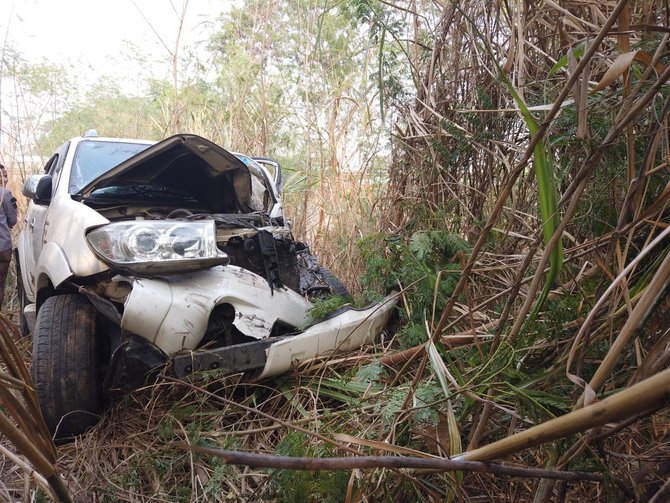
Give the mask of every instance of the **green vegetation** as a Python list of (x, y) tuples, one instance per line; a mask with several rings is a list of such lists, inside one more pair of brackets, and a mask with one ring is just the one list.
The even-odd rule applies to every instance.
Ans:
[[(271, 474), (271, 478), (277, 501), (288, 503), (297, 503), (311, 501), (334, 503), (341, 501), (346, 491), (350, 475), (345, 471), (318, 472), (278, 470)], [(310, 445), (310, 438), (306, 434), (298, 432), (291, 432), (285, 436), (277, 446), (276, 453), (283, 456), (306, 457), (330, 457), (334, 455), (334, 449), (330, 446), (325, 446), (321, 444)]]
[(323, 299), (318, 299), (314, 302), (314, 306), (310, 311), (310, 324), (326, 319), (330, 315), (336, 312), (337, 310), (346, 305), (350, 305), (352, 300), (350, 297), (336, 295)]

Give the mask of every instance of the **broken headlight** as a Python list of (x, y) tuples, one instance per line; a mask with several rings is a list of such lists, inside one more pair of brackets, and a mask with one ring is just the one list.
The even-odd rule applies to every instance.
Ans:
[(100, 259), (113, 266), (139, 273), (173, 273), (199, 269), (229, 262), (228, 256), (217, 249), (215, 226), (214, 221), (188, 222), (139, 221), (111, 223), (94, 229), (87, 233), (87, 239), (93, 250)]

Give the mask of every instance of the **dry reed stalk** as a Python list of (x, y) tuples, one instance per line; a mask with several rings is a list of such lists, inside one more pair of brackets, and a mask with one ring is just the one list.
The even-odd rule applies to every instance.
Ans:
[[(460, 88), (457, 98), (446, 88), (441, 96), (433, 89), (428, 91), (432, 96), (439, 98), (428, 103), (425, 99), (418, 100), (416, 107), (408, 112), (406, 120), (406, 128), (399, 131), (407, 144), (407, 158), (419, 159), (419, 155), (436, 159), (431, 161), (415, 163), (425, 168), (421, 172), (430, 172), (433, 165), (446, 172), (445, 178), (450, 182), (439, 185), (428, 183), (425, 179), (415, 180), (408, 171), (399, 170), (397, 179), (393, 179), (393, 200), (412, 201), (416, 199), (414, 191), (426, 190), (426, 197), (430, 199), (428, 206), (438, 209), (441, 201), (436, 198), (432, 199), (432, 194), (440, 190), (451, 195), (454, 201), (459, 201), (462, 209), (457, 209), (454, 219), (460, 226), (447, 221), (446, 228), (466, 229), (467, 224), (461, 224), (468, 214), (470, 219), (487, 220), (481, 216), (485, 214), (473, 210), (459, 185), (468, 186), (463, 180), (468, 180), (470, 175), (459, 171), (457, 166), (439, 162), (442, 154), (428, 141), (441, 142), (449, 146), (454, 145), (443, 138), (448, 135), (431, 133), (441, 128), (453, 118), (449, 114), (449, 108), (453, 109), (456, 102), (462, 108), (468, 108), (461, 103), (471, 98), (470, 89)], [(658, 78), (651, 78), (651, 69), (653, 65), (647, 65), (634, 88), (629, 88), (612, 128), (593, 155), (581, 165), (589, 165), (587, 170), (567, 179), (564, 200), (564, 204), (571, 199), (578, 199), (579, 193), (591, 185), (583, 178), (591, 176), (596, 167), (599, 156), (603, 156), (603, 150), (611, 148), (613, 142), (623, 133), (629, 132), (643, 112), (649, 111), (653, 96), (657, 96), (661, 85), (667, 79), (666, 74), (662, 69)], [(634, 216), (628, 220), (621, 219), (626, 213), (625, 208), (620, 211), (620, 219), (615, 231), (588, 242), (578, 241), (579, 248), (566, 253), (566, 259), (576, 261), (586, 258), (590, 260), (590, 255), (599, 253), (605, 247), (618, 246), (618, 240), (622, 229), (629, 233), (626, 247), (621, 249), (618, 255), (619, 264), (627, 264), (630, 258), (633, 243), (639, 244), (640, 233), (647, 232), (646, 241), (651, 240), (659, 232), (653, 222), (661, 220), (667, 199), (667, 190), (645, 207), (633, 202), (633, 197), (625, 196), (623, 205), (629, 205), (634, 211)], [(603, 63), (593, 57), (598, 50), (606, 53), (611, 49), (610, 28), (633, 10), (624, 0), (593, 6), (591, 21), (587, 21), (588, 16), (575, 10), (571, 4), (551, 2), (549, 5), (565, 14), (558, 23), (566, 22), (588, 36), (593, 42), (587, 45), (586, 54), (579, 60), (582, 65), (592, 65), (592, 75), (602, 74), (604, 67)], [(525, 291), (521, 289), (522, 282), (527, 281), (524, 275), (526, 270), (534, 264), (534, 251), (539, 246), (536, 240), (533, 248), (519, 269), (515, 278), (508, 281), (511, 285), (499, 325), (498, 337), (502, 337), (505, 321), (519, 303), (519, 297), (533, 300), (536, 285), (531, 284), (531, 288)], [(495, 204), (502, 197), (515, 196), (513, 208), (522, 211), (530, 196), (526, 191), (530, 185), (526, 182), (518, 190), (514, 182), (508, 185), (497, 185), (495, 192), (490, 186), (483, 191), (490, 202), (487, 209), (493, 209), (488, 218), (494, 220), (503, 214)], [(475, 279), (475, 263), (480, 261), (478, 245), (487, 240), (488, 226), (480, 233), (469, 263), (464, 267), (461, 281), (453, 295), (452, 300), (465, 290), (464, 285), (478, 283), (484, 299), (477, 297), (478, 305), (472, 308), (478, 311), (487, 305), (487, 301), (491, 298), (489, 284), (482, 288), (481, 278)], [(518, 52), (521, 42), (513, 38), (508, 47), (515, 47), (506, 51), (508, 55), (507, 68), (518, 70), (523, 79), (532, 60), (527, 57), (529, 52), (520, 57)], [(436, 325), (432, 337), (438, 337), (442, 335), (441, 327), (454, 325), (454, 306), (448, 303), (442, 313), (447, 314), (449, 321), (444, 316)], [(648, 150), (649, 167), (645, 169), (651, 173), (657, 172), (652, 163), (665, 128), (660, 124), (655, 145), (650, 143)], [(460, 86), (457, 64), (447, 73), (442, 73), (448, 86)], [(481, 25), (486, 27), (489, 19), (485, 14), (478, 16), (471, 13), (476, 9), (474, 2), (464, 2), (458, 7), (471, 14), (473, 18), (486, 19)], [(516, 312), (517, 322), (512, 332), (513, 339), (519, 335), (527, 310), (523, 307)], [(484, 172), (485, 164), (469, 160), (462, 163), (470, 173)], [(438, 70), (431, 64), (430, 68), (426, 67), (418, 69), (431, 74), (425, 81), (433, 83), (439, 81)], [(582, 66), (571, 75), (581, 77), (582, 91), (590, 76)], [(577, 35), (561, 33), (561, 41), (562, 47), (573, 45)], [(630, 191), (638, 202), (645, 199), (642, 182), (638, 181), (638, 189)], [(563, 220), (563, 230), (574, 224), (570, 214), (578, 209), (574, 204)], [(533, 48), (537, 53), (552, 56), (559, 53), (544, 45)], [(484, 432), (487, 426), (487, 414), (478, 423), (480, 427), (475, 429), (474, 439)], [(479, 144), (474, 139), (475, 135), (465, 128), (461, 141), (473, 144)], [(543, 125), (545, 129), (551, 124), (558, 109), (555, 105), (553, 110)], [(505, 174), (504, 180), (520, 176), (520, 172), (515, 172), (510, 168)], [(395, 224), (402, 222), (397, 204), (393, 211)], [(551, 38), (547, 37), (535, 39), (550, 44), (558, 41), (558, 37)], [(639, 43), (636, 32), (623, 35), (629, 40), (633, 39)], [(656, 56), (662, 51), (667, 41), (663, 40), (657, 47)], [(573, 87), (569, 81), (560, 93), (568, 93)], [(617, 302), (612, 301), (612, 310), (621, 313)], [(515, 229), (508, 224), (500, 228), (513, 231), (509, 235), (515, 234)], [(635, 161), (631, 153), (626, 161), (629, 167)], [(565, 94), (559, 94), (559, 98), (553, 103), (560, 104), (565, 98)], [(539, 275), (544, 270), (542, 259), (537, 266)], [(566, 362), (564, 354), (556, 364), (556, 368)], [(460, 28), (455, 22), (450, 30), (456, 34)], [(481, 53), (475, 55), (474, 59), (481, 63), (484, 59)], [(480, 82), (485, 79), (478, 80), (472, 77), (478, 68), (469, 75), (470, 81)], [(623, 294), (628, 296), (629, 306), (633, 302), (632, 295), (627, 295), (627, 290), (623, 290)], [(423, 377), (420, 371), (414, 375), (415, 381)], [(466, 123), (464, 120), (455, 124), (454, 129)], [(605, 260), (603, 264), (609, 270), (610, 260)], [(458, 322), (467, 319), (467, 315), (458, 317)], [(640, 10), (631, 13), (633, 18), (639, 15)], [(400, 372), (406, 372), (410, 368), (407, 364)], [(527, 23), (526, 30), (530, 32), (532, 23)], [(630, 134), (628, 134), (628, 151), (630, 154)], [(526, 155), (521, 158), (523, 163), (528, 157), (529, 148)], [(538, 20), (544, 20), (541, 14), (536, 13)], [(538, 65), (540, 76), (543, 69), (542, 65)], [(433, 49), (443, 42), (437, 41)], [(553, 22), (548, 22), (546, 26), (553, 26)], [(581, 120), (582, 132), (585, 121)], [(523, 64), (519, 69), (514, 67), (519, 64)], [(580, 97), (583, 104), (586, 96)], [(398, 384), (398, 376), (393, 383)], [(642, 172), (643, 179), (647, 176)], [(492, 394), (486, 398), (493, 398)]]
[(565, 472), (517, 467), (506, 465), (500, 465), (457, 459), (444, 459), (401, 456), (357, 456), (333, 458), (315, 458), (276, 456), (227, 450), (177, 443), (178, 448), (218, 457), (230, 464), (242, 464), (248, 466), (281, 469), (317, 471), (324, 470), (345, 470), (375, 468), (405, 468), (423, 470), (484, 472), (507, 476), (522, 477), (547, 478), (572, 481), (585, 480), (603, 482), (604, 478), (601, 474), (582, 472)]
[(610, 422), (624, 420), (643, 411), (656, 410), (670, 403), (670, 368), (643, 381), (616, 393), (600, 401), (501, 440), (480, 448), (467, 451), (456, 459), (484, 461), (502, 458), (512, 453), (573, 434), (586, 431), (591, 428), (604, 425)]
[(48, 482), (49, 489), (55, 499), (65, 502), (70, 502), (71, 498), (56, 466), (56, 449), (42, 417), (32, 385), (32, 380), (14, 341), (19, 339), (18, 330), (5, 315), (0, 314), (0, 359), (9, 373), (0, 380), (0, 398), (8, 414), (0, 413), (0, 430), (18, 450), (22, 454), (33, 464), (34, 470)]
[[(587, 183), (586, 174), (582, 174), (576, 178), (571, 188), (574, 187), (573, 191), (568, 190), (563, 199), (570, 193), (570, 204), (564, 215), (558, 228), (545, 250), (530, 288), (529, 293), (507, 338), (514, 339), (521, 329), (525, 321), (525, 316), (529, 311), (533, 302), (535, 292), (539, 287), (541, 279), (541, 273), (548, 262), (552, 248), (561, 237), (563, 231), (576, 211), (579, 198)], [(585, 167), (585, 172), (590, 172), (594, 170), (597, 163), (610, 143), (618, 133), (634, 120), (636, 116), (649, 102), (656, 94), (661, 85), (670, 77), (670, 72), (667, 68), (647, 92), (636, 102), (632, 105), (627, 113), (623, 114), (621, 121), (616, 123), (612, 128), (599, 148), (594, 151)], [(480, 434), (484, 432), (482, 428), (475, 429)], [(475, 447), (477, 443), (471, 440), (471, 446)], [(472, 440), (477, 440), (478, 435), (474, 435)], [(488, 416), (486, 414), (481, 417), (486, 420)], [(484, 421), (480, 420), (480, 425), (484, 425)]]
[(645, 289), (640, 300), (635, 307), (626, 322), (590, 381), (588, 386), (575, 405), (575, 410), (587, 405), (593, 400), (594, 392), (598, 390), (616, 362), (620, 358), (622, 350), (657, 301), (667, 282), (670, 277), (670, 255), (668, 253), (650, 283)]
[[(473, 248), (470, 260), (463, 271), (461, 279), (455, 289), (450, 300), (443, 311), (433, 334), (439, 334), (446, 323), (457, 297), (462, 291), (476, 259), (487, 238), (490, 231), (499, 217), (518, 177), (522, 172), (526, 162), (530, 159), (535, 146), (544, 136), (549, 125), (560, 109), (560, 105), (567, 96), (583, 69), (595, 53), (600, 43), (608, 33), (610, 28), (614, 25), (619, 14), (626, 5), (627, 0), (620, 0), (616, 7), (594, 41), (592, 45), (577, 66), (573, 75), (564, 86), (562, 91), (544, 121), (539, 127), (537, 133), (530, 142), (525, 154), (519, 162), (519, 166), (509, 179), (505, 188), (498, 197), (496, 204), (487, 223)], [(548, 254), (551, 250), (551, 245), (547, 246)]]

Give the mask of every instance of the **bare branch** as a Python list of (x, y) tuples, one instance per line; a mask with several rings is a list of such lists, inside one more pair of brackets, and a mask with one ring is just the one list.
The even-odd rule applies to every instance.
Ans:
[(562, 471), (528, 468), (482, 462), (432, 458), (424, 458), (401, 456), (366, 456), (323, 458), (293, 457), (251, 453), (199, 446), (182, 443), (174, 443), (176, 447), (222, 458), (228, 464), (243, 465), (253, 467), (312, 471), (333, 470), (342, 470), (383, 468), (433, 470), (444, 472), (461, 471), (488, 473), (507, 476), (531, 478), (545, 478), (570, 481), (586, 480), (600, 482), (605, 481), (602, 474), (588, 472)]

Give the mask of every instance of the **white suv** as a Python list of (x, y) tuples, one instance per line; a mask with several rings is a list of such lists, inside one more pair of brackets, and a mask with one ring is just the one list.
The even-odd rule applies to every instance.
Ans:
[(378, 334), (386, 323), (395, 303), (393, 295), (366, 310), (342, 309), (326, 320), (311, 322), (310, 312), (315, 298), (347, 292), (340, 282), (319, 265), (304, 244), (295, 241), (285, 220), (280, 196), (281, 167), (270, 159), (233, 154), (197, 135), (180, 134), (159, 142), (98, 137), (94, 132), (65, 142), (47, 162), (44, 174), (28, 177), (22, 192), (30, 201), (17, 249), (23, 327), (27, 331), (33, 318), (33, 377), (45, 420), (58, 439), (78, 434), (96, 422), (106, 390), (141, 386), (161, 369), (179, 377), (198, 371), (217, 369), (230, 372), (255, 371), (259, 379), (289, 370), (296, 362), (358, 347)]

